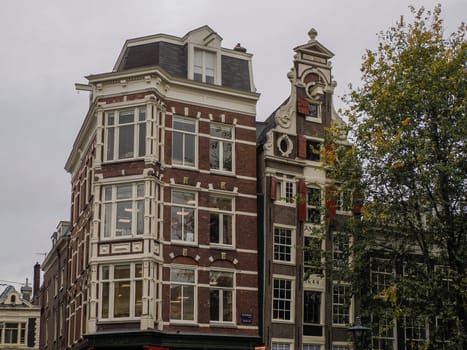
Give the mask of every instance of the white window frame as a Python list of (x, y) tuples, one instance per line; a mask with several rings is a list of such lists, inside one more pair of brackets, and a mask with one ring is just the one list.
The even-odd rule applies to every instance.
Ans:
[[(272, 322), (287, 323), (294, 323), (294, 314), (295, 284), (295, 280), (289, 276), (282, 276), (276, 275), (273, 276), (272, 287)], [(277, 281), (281, 281), (285, 282), (290, 283), (290, 298), (284, 298), (280, 297), (276, 298), (274, 295), (276, 289), (275, 282)], [(288, 319), (277, 317), (274, 316), (275, 310), (275, 301), (289, 303), (289, 307), (288, 309), (289, 315)], [(277, 308), (278, 313), (282, 313), (287, 312), (286, 307), (282, 308)]]
[[(347, 267), (350, 263), (350, 248), (352, 243), (351, 239), (350, 234), (344, 232), (334, 231), (332, 233), (332, 257), (333, 265), (334, 269), (339, 270), (343, 267), (345, 263)], [(345, 256), (346, 252), (345, 249), (347, 249), (348, 256)], [(346, 242), (343, 242), (343, 239), (346, 239)], [(342, 243), (344, 246), (343, 248)]]
[[(101, 237), (103, 240), (110, 239), (135, 237), (142, 236), (146, 232), (144, 216), (145, 212), (145, 184), (141, 181), (136, 182), (120, 183), (104, 185), (102, 188), (102, 209), (101, 232)], [(124, 211), (128, 212), (131, 217), (130, 221), (131, 225), (130, 234), (118, 234), (117, 230), (118, 224), (118, 209), (119, 203), (126, 203), (131, 201), (131, 208), (124, 208)], [(118, 199), (118, 189), (125, 186), (131, 186), (132, 192), (131, 197), (127, 198)], [(142, 232), (138, 233), (138, 214), (142, 216)], [(119, 220), (123, 223), (121, 220), (129, 220), (122, 218)], [(142, 208), (138, 206), (142, 204)]]
[(312, 343), (304, 343), (302, 349), (305, 350), (321, 350), (322, 344)]
[[(212, 84), (216, 84), (218, 79), (217, 80), (218, 72), (218, 55), (216, 51), (209, 50), (202, 48), (194, 47), (193, 52), (193, 80), (200, 82)], [(213, 63), (214, 63), (213, 67), (207, 67), (207, 55), (213, 55)], [(208, 81), (208, 69), (212, 69), (213, 73), (212, 77), (212, 81)], [(197, 68), (201, 70), (201, 80), (196, 79), (196, 72)], [(197, 56), (198, 52), (201, 56), (201, 64), (197, 66)]]
[[(308, 101), (308, 111), (306, 116), (306, 120), (309, 121), (313, 122), (322, 123), (322, 105), (320, 102), (314, 101)], [(317, 107), (317, 115), (315, 116), (313, 116), (309, 113), (310, 109), (309, 105), (316, 105)]]
[[(233, 247), (235, 244), (235, 201), (233, 197), (222, 196), (215, 193), (210, 193), (209, 206), (210, 214), (210, 245), (221, 246)], [(211, 215), (218, 215), (219, 229), (218, 235), (219, 241), (217, 242), (212, 241), (211, 228)], [(211, 200), (214, 197), (226, 200), (230, 200), (230, 210), (226, 209), (212, 207)], [(225, 220), (228, 220), (227, 217), (230, 217), (231, 223), (231, 236), (230, 238), (231, 242), (229, 243), (224, 241), (224, 224)]]
[(285, 175), (276, 177), (277, 182), (276, 185), (276, 197), (275, 204), (288, 206), (295, 207), (296, 205), (297, 189), (297, 185), (295, 179)]
[[(141, 308), (141, 315), (136, 316), (136, 296), (137, 282), (140, 282), (141, 294), (141, 303), (144, 297), (143, 280), (143, 266), (142, 262), (128, 262), (126, 263), (104, 264), (99, 267), (99, 314), (99, 319), (104, 320), (119, 320), (140, 319), (143, 313)], [(129, 316), (119, 317), (115, 317), (115, 284), (119, 282), (125, 282), (129, 283), (130, 292), (129, 301)], [(119, 279), (114, 277), (115, 266), (128, 266), (130, 267), (130, 276), (127, 278), (123, 278)], [(104, 291), (104, 284), (108, 282), (108, 317), (103, 317)], [(139, 265), (141, 269), (141, 276), (136, 276), (136, 270)], [(104, 272), (105, 268), (108, 268), (108, 278), (104, 277)]]
[[(0, 344), (4, 344), (6, 346), (21, 345), (25, 345), (27, 342), (27, 336), (28, 322), (25, 320), (2, 320), (0, 323), (1, 327), (0, 328)], [(7, 329), (11, 331), (16, 331), (16, 336), (17, 340), (15, 343), (11, 342), (5, 343)], [(6, 326), (8, 324), (10, 325), (15, 323), (16, 327), (15, 328), (9, 327), (8, 329)], [(11, 334), (10, 337), (11, 340)]]
[[(236, 320), (236, 301), (235, 284), (236, 276), (234, 271), (220, 269), (210, 270), (210, 302), (211, 300), (211, 291), (219, 291), (218, 301), (219, 299), (218, 320), (212, 320), (210, 316), (210, 323), (222, 323), (235, 324)], [(227, 274), (231, 275), (232, 282), (232, 286), (218, 286), (212, 279), (211, 273)], [(223, 320), (223, 312), (226, 306), (224, 303), (224, 297), (226, 293), (231, 293), (231, 320)], [(211, 317), (212, 310), (210, 310), (210, 315)], [(212, 305), (212, 302), (209, 303)]]
[[(197, 269), (191, 266), (185, 265), (172, 265), (170, 271), (170, 290), (169, 299), (170, 305), (173, 303), (181, 303), (181, 312), (180, 310), (181, 317), (180, 319), (176, 318), (172, 318), (171, 310), (169, 308), (169, 318), (171, 323), (187, 323), (191, 324), (197, 322), (197, 277)], [(193, 312), (193, 319), (184, 319), (184, 314), (182, 301), (187, 298), (182, 295), (179, 300), (172, 300), (172, 286), (190, 287), (193, 288), (193, 306), (192, 304)], [(177, 270), (182, 270), (191, 271), (193, 274), (193, 282), (179, 281), (173, 280), (173, 274), (171, 273)]]
[[(197, 215), (198, 211), (197, 210), (198, 196), (196, 192), (188, 191), (183, 189), (177, 188), (173, 188), (171, 192), (171, 241), (183, 244), (190, 244), (192, 245), (197, 243)], [(185, 232), (185, 217), (189, 215), (190, 212), (192, 212), (193, 218), (193, 232)], [(176, 224), (181, 226), (181, 239), (174, 238), (174, 231), (175, 223), (174, 219), (177, 217), (181, 217), (181, 222)], [(185, 203), (174, 201), (175, 194), (179, 194), (183, 196), (183, 194), (192, 195), (192, 199), (189, 200)]]
[(370, 257), (370, 276), (371, 288), (374, 294), (380, 293), (391, 285), (391, 281), (393, 282), (395, 277), (395, 273), (394, 266), (391, 265), (389, 259)]
[[(104, 162), (125, 161), (142, 158), (147, 154), (146, 144), (146, 140), (148, 132), (147, 123), (146, 106), (140, 106), (136, 107), (131, 107), (108, 111), (105, 112), (105, 133)], [(132, 125), (133, 127), (133, 156), (121, 157), (119, 153), (120, 135), (121, 128)], [(130, 123), (120, 123), (120, 114), (122, 114), (133, 110), (134, 120)], [(140, 140), (141, 136), (142, 131), (144, 134), (143, 140)], [(142, 141), (143, 151), (140, 152), (141, 143)], [(110, 125), (110, 118), (113, 118), (113, 123)], [(110, 130), (113, 130), (113, 137), (111, 137)], [(110, 142), (113, 142), (112, 147), (110, 147)], [(141, 119), (144, 114), (144, 119), (140, 120)]]
[[(376, 350), (383, 350), (387, 348), (384, 346), (380, 347), (376, 345), (378, 345), (382, 342), (391, 342), (392, 344), (391, 348), (393, 348), (396, 340), (395, 333), (397, 328), (395, 321), (392, 327), (389, 326), (392, 321), (393, 320), (386, 316), (388, 315), (384, 315), (384, 320), (374, 320), (373, 317), (375, 315), (371, 314), (372, 322), (376, 324), (377, 330), (371, 338), (372, 344), (372, 348)], [(392, 335), (389, 333), (392, 332)]]
[[(274, 225), (273, 230), (273, 261), (276, 263), (291, 264), (295, 264), (295, 251), (296, 241), (295, 243), (296, 236), (295, 231), (295, 227), (283, 225)], [(290, 234), (290, 244), (280, 243), (282, 242), (276, 242), (276, 231), (288, 231)], [(289, 249), (289, 253), (290, 259), (288, 260), (276, 259), (276, 247), (281, 255), (288, 253), (280, 252), (281, 247)]]
[[(351, 286), (347, 284), (342, 284), (334, 283), (332, 290), (332, 324), (339, 326), (346, 326), (350, 323), (352, 306), (352, 298), (350, 295), (346, 296), (348, 292), (349, 295)], [(335, 296), (336, 298), (335, 288), (341, 288), (342, 286), (344, 289), (344, 294), (340, 293), (337, 294), (337, 297), (341, 296), (345, 299), (348, 299), (349, 304), (348, 309), (344, 309), (345, 305), (345, 300), (342, 302), (339, 300), (336, 301)], [(335, 306), (339, 308), (340, 312), (336, 314), (335, 310)], [(341, 322), (342, 317), (347, 319), (342, 320), (345, 322)], [(339, 318), (336, 320), (335, 315)]]
[[(176, 167), (197, 168), (198, 162), (198, 123), (196, 119), (190, 118), (182, 117), (178, 115), (173, 115), (172, 122), (172, 158), (171, 156), (172, 165)], [(174, 155), (175, 143), (175, 135), (179, 133), (182, 137), (182, 146), (181, 144), (182, 152), (182, 160), (176, 160)], [(195, 131), (190, 131), (178, 129), (174, 126), (176, 122), (182, 123), (189, 124), (193, 125)], [(192, 163), (186, 161), (186, 152), (191, 148), (193, 148), (193, 158), (194, 158)], [(194, 140), (192, 145), (187, 145), (187, 136), (192, 136)]]
[(294, 343), (293, 339), (276, 338), (272, 338), (271, 343), (271, 350), (293, 350), (294, 348)]
[[(224, 124), (211, 123), (210, 126), (210, 162), (210, 167), (211, 171), (216, 172), (222, 172), (231, 173), (235, 172), (234, 166), (235, 162), (235, 138), (234, 133), (235, 129), (232, 125)], [(213, 128), (226, 129), (230, 129), (230, 138), (218, 136), (213, 135)], [(219, 166), (218, 168), (213, 167), (212, 161), (211, 157), (213, 152), (212, 145), (213, 143), (217, 143), (217, 154)], [(225, 167), (224, 166), (226, 147), (226, 145), (230, 145), (231, 150), (230, 161), (230, 170)]]
[(336, 211), (340, 213), (348, 213), (352, 210), (353, 204), (353, 192), (349, 190), (339, 190), (337, 194), (336, 195)]
[(316, 293), (320, 293), (319, 315), (319, 323), (305, 322), (304, 316), (303, 319), (303, 323), (309, 325), (323, 325), (324, 323), (324, 312), (323, 314), (324, 306), (324, 291), (320, 290), (304, 289), (303, 292), (303, 314), (305, 317), (305, 293), (307, 292)]
[[(304, 238), (304, 247), (303, 258), (304, 274), (306, 269), (312, 269), (314, 270), (319, 269), (321, 273), (310, 273), (310, 276), (315, 275), (322, 276), (324, 268), (323, 261), (322, 252), (323, 254), (323, 243), (324, 243), (322, 238), (312, 235), (305, 235)], [(309, 249), (309, 244), (307, 244), (307, 239), (317, 242), (319, 246), (319, 254), (320, 256), (319, 265), (315, 266), (313, 264), (307, 263), (311, 260), (306, 259), (306, 254), (308, 254), (307, 250)], [(305, 282), (308, 281), (307, 279)]]

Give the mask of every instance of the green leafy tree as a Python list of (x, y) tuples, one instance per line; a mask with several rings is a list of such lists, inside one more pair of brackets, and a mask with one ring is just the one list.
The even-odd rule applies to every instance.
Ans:
[[(328, 143), (334, 144), (326, 158), (330, 171), (338, 182), (361, 193), (364, 200), (361, 220), (349, 220), (349, 229), (355, 236), (352, 265), (346, 277), (351, 279), (361, 300), (361, 309), (367, 323), (372, 323), (375, 332), (386, 334), (396, 321), (399, 328), (406, 326), (406, 346), (414, 348), (442, 348), (467, 349), (467, 227), (466, 223), (467, 209), (466, 195), (467, 173), (466, 145), (467, 133), (467, 57), (466, 28), (464, 24), (448, 36), (444, 35), (441, 7), (437, 6), (433, 11), (411, 8), (413, 16), (412, 22), (405, 22), (402, 16), (399, 24), (379, 34), (379, 45), (374, 51), (368, 50), (363, 58), (361, 87), (352, 90), (346, 98), (349, 108), (346, 112), (349, 122), (347, 128), (353, 146), (341, 146), (338, 137), (330, 137)], [(428, 335), (427, 342), (417, 342), (422, 333)], [(381, 272), (372, 275), (371, 270)], [(333, 129), (334, 134), (343, 132)]]

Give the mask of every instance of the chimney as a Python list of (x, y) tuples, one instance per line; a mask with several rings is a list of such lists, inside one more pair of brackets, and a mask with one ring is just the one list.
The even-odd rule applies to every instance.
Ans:
[(29, 287), (28, 278), (26, 278), (26, 284), (23, 286), (21, 288), (22, 299), (27, 301), (30, 302), (31, 300), (32, 291), (32, 287), (30, 285)]
[(37, 304), (39, 300), (40, 286), (40, 275), (41, 267), (39, 263), (37, 262), (34, 266), (34, 270), (33, 289), (33, 303), (36, 304)]

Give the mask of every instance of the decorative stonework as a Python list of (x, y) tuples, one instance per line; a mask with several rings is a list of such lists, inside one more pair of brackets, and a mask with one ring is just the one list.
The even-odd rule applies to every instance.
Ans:
[(282, 134), (277, 140), (276, 145), (278, 150), (283, 157), (287, 157), (292, 153), (293, 147), (293, 143), (289, 136), (285, 134)]

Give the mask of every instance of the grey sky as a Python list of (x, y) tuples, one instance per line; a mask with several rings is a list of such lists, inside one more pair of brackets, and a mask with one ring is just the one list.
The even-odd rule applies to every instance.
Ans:
[[(74, 82), (86, 83), (85, 74), (110, 72), (126, 39), (158, 33), (165, 33), (180, 36), (197, 27), (207, 24), (221, 35), (224, 47), (232, 48), (239, 42), (252, 54), (256, 87), (261, 96), (257, 111), (257, 120), (264, 120), (287, 96), (290, 89), (286, 75), (292, 64), (293, 48), (308, 41), (307, 31), (313, 26), (318, 32), (318, 40), (334, 53), (333, 73), (338, 85), (335, 93), (340, 97), (346, 92), (348, 83), (359, 84), (361, 58), (366, 48), (375, 48), (377, 41), (376, 33), (396, 23), (402, 14), (409, 15), (408, 4), (432, 9), (438, 1), (336, 0), (332, 1), (302, 0), (279, 1), (265, 0), (205, 1), (147, 0), (130, 1), (112, 0), (44, 0), (40, 1), (0, 0), (0, 7), (0, 105), (1, 109), (0, 142), (1, 181), (0, 186), (0, 220), (3, 224), (0, 230), (0, 284), (6, 281), (23, 282), (27, 276), (31, 281), (33, 264), (37, 261), (42, 262), (44, 256), (37, 254), (47, 252), (51, 246), (50, 237), (60, 219), (69, 220), (70, 178), (63, 168), (88, 106), (88, 95), (74, 91)], [(447, 33), (454, 31), (467, 14), (467, 0), (446, 0), (442, 2)]]

